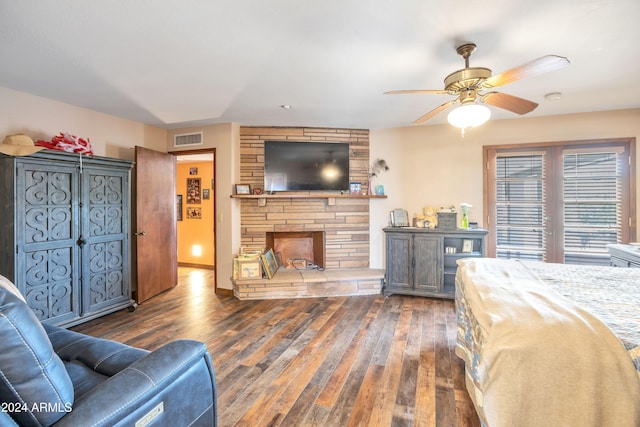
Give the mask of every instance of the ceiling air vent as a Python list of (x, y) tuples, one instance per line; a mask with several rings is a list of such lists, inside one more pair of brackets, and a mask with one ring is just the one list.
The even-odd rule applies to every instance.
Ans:
[(203, 132), (198, 132), (196, 133), (182, 134), (178, 134), (174, 136), (174, 147), (181, 147), (199, 145), (203, 144)]

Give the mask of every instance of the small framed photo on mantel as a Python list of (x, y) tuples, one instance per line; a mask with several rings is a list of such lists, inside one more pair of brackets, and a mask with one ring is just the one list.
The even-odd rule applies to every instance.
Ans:
[(235, 187), (235, 193), (238, 195), (247, 195), (251, 194), (250, 184), (236, 184)]
[(350, 194), (355, 195), (361, 195), (362, 193), (362, 186), (361, 182), (350, 182)]

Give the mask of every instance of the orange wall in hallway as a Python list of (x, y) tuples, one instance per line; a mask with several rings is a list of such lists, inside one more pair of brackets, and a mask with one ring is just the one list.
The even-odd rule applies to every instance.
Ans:
[[(182, 195), (182, 221), (177, 221), (178, 241), (178, 263), (213, 267), (215, 259), (214, 254), (214, 197), (212, 185), (214, 174), (212, 161), (200, 162), (181, 162), (177, 164), (176, 195)], [(200, 203), (188, 203), (187, 190), (187, 181), (190, 177), (200, 179)], [(190, 218), (187, 212), (188, 208), (200, 209), (201, 219)], [(194, 246), (201, 246), (201, 256), (194, 254)], [(207, 189), (209, 193), (209, 199), (205, 201), (203, 193)], [(197, 169), (197, 173), (191, 175), (189, 171)]]

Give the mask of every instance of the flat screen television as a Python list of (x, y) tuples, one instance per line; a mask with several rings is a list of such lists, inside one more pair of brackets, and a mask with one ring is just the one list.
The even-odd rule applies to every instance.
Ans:
[(268, 192), (279, 191), (312, 191), (316, 190), (331, 191), (349, 191), (349, 144), (336, 142), (303, 142), (281, 141), (264, 141), (264, 191)]

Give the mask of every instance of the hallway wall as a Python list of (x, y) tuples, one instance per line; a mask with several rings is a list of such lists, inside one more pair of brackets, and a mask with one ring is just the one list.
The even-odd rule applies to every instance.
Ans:
[[(178, 253), (178, 264), (183, 265), (209, 267), (213, 268), (215, 264), (214, 207), (215, 198), (213, 193), (212, 182), (214, 176), (213, 161), (197, 161), (195, 162), (177, 162), (176, 183), (176, 195), (182, 195), (182, 221), (177, 221)], [(194, 203), (189, 203), (187, 192), (187, 179), (200, 179), (199, 200)], [(194, 246), (201, 247), (201, 255), (194, 254), (193, 250)], [(204, 199), (204, 193), (209, 191), (209, 199)], [(201, 215), (188, 215), (195, 210)]]

